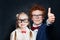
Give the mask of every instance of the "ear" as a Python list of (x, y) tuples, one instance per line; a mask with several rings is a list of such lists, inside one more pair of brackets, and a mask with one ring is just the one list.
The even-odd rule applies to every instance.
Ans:
[(43, 21), (45, 19), (43, 16)]
[(16, 14), (16, 16), (17, 18), (19, 14)]
[(30, 19), (33, 20), (33, 18)]

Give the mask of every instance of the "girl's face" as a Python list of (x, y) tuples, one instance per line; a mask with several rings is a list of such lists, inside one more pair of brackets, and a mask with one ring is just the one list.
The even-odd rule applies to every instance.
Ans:
[(24, 28), (27, 27), (28, 23), (29, 25), (28, 16), (25, 14), (23, 13), (19, 15), (18, 20), (18, 25), (20, 28)]

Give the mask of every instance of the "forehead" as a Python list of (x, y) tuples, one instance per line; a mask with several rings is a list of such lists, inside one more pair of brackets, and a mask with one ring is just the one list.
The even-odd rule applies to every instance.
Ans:
[(20, 14), (18, 18), (21, 19), (28, 19), (28, 15), (23, 13), (21, 14)]
[(43, 14), (43, 11), (38, 10), (34, 10), (33, 12), (32, 10), (32, 14)]

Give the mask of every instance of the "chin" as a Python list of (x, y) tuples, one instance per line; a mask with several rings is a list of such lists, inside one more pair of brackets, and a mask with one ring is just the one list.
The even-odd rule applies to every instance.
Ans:
[(26, 26), (19, 26), (23, 28)]
[(35, 24), (41, 24), (43, 22), (35, 22)]
[(36, 23), (38, 25), (41, 23)]

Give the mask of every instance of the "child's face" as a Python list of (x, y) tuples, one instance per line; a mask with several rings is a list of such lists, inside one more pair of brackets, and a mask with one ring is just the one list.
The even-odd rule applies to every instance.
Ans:
[(28, 23), (29, 25), (28, 16), (25, 14), (20, 14), (18, 20), (18, 26), (21, 28), (27, 27)]
[(32, 19), (35, 24), (39, 24), (42, 23), (43, 19), (44, 19), (42, 15), (43, 13), (43, 12), (39, 10), (36, 10), (32, 12)]

